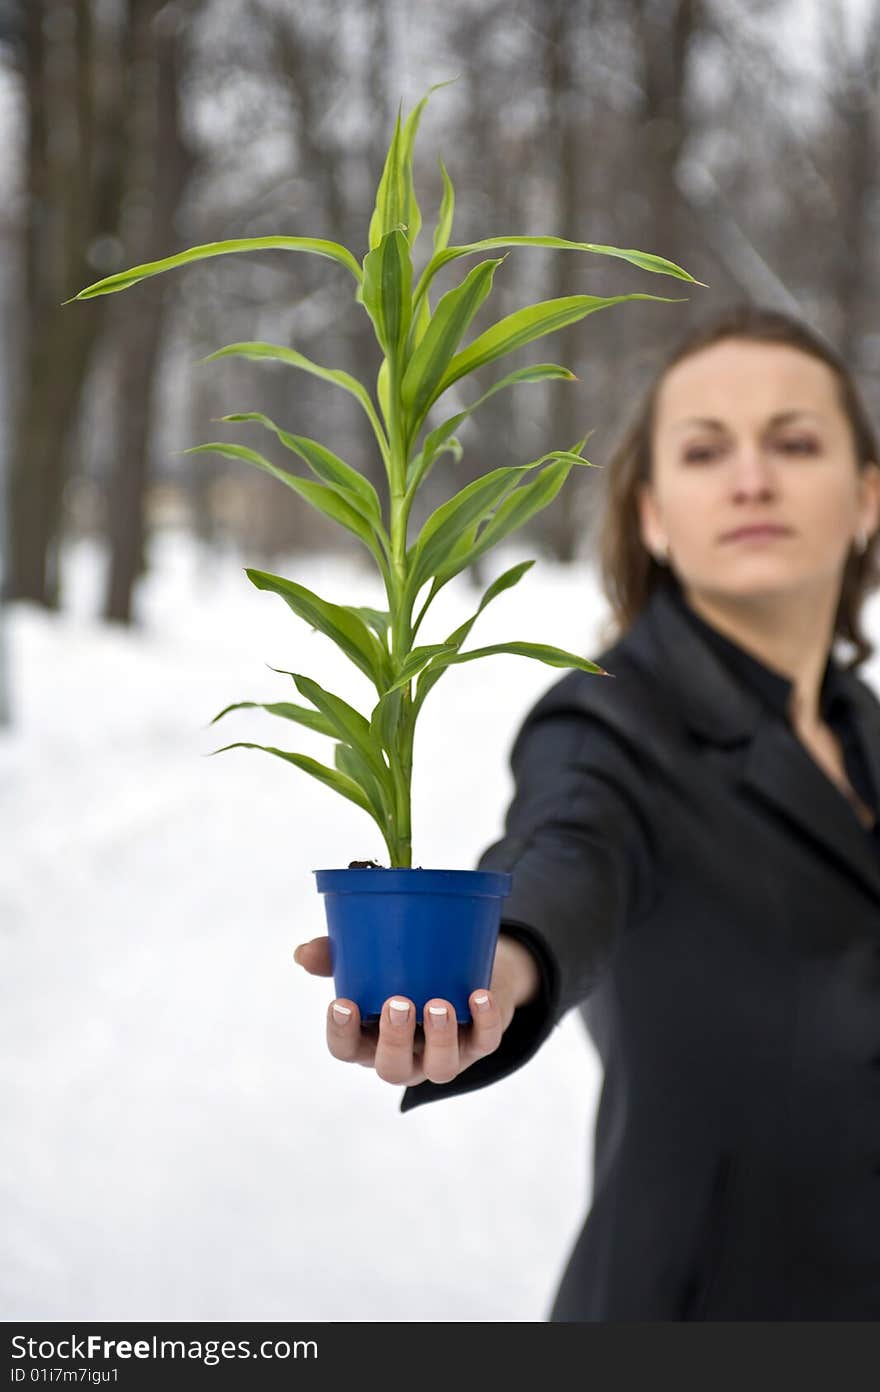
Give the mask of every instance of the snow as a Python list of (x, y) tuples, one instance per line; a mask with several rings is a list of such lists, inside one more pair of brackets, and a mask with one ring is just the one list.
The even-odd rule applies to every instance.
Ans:
[[(301, 772), (258, 750), (209, 751), (246, 738), (329, 758), (326, 739), (257, 711), (234, 711), (209, 730), (208, 721), (231, 701), (298, 699), (292, 682), (264, 664), (305, 672), (365, 710), (372, 690), (364, 677), (275, 597), (249, 585), (241, 557), (204, 555), (181, 533), (158, 535), (137, 599), (139, 630), (120, 630), (97, 621), (104, 556), (84, 541), (65, 554), (65, 611), (53, 616), (20, 601), (7, 611), (14, 725), (0, 735), (0, 942), (3, 948), (1, 1101), (6, 1137), (0, 1168), (0, 1218), (7, 1236), (0, 1300), (5, 1320), (539, 1321), (546, 1319), (555, 1284), (591, 1198), (592, 1126), (601, 1079), (596, 1055), (572, 1011), (527, 1066), (492, 1087), (400, 1115), (401, 1088), (331, 1058), (323, 1034), (331, 980), (309, 976), (291, 960), (295, 945), (327, 931), (312, 870), (387, 854), (368, 816)], [(499, 656), (452, 669), (430, 694), (417, 727), (413, 797), (414, 865), (467, 869), (499, 834), (512, 789), (507, 754), (525, 709), (563, 673), (528, 659)], [(474, 644), (526, 638), (594, 654), (605, 606), (589, 568), (538, 561), (516, 588), (493, 601), (474, 626)], [(377, 580), (353, 564), (329, 557), (295, 558), (274, 568), (334, 601), (382, 606)], [(440, 638), (475, 610), (481, 592), (460, 576), (440, 594), (419, 638)], [(485, 583), (524, 555), (497, 555)], [(877, 658), (863, 672), (877, 689)], [(868, 631), (880, 633), (875, 599)]]
[[(210, 719), (233, 700), (299, 700), (292, 682), (264, 664), (305, 672), (365, 710), (372, 690), (364, 677), (275, 597), (249, 585), (240, 556), (209, 557), (182, 533), (159, 534), (137, 597), (138, 630), (124, 630), (97, 620), (105, 557), (88, 541), (67, 548), (64, 610), (55, 616), (21, 601), (6, 610), (13, 725), (0, 733), (0, 944), (3, 950), (0, 1217), (7, 1237), (0, 1279), (0, 1307), (6, 1320), (541, 1321), (589, 1201), (592, 1126), (600, 1079), (595, 1055), (576, 1015), (568, 1015), (529, 1066), (492, 1087), (400, 1115), (401, 1088), (331, 1058), (323, 1034), (332, 981), (308, 975), (291, 960), (295, 944), (327, 932), (313, 869), (388, 854), (371, 819), (307, 775), (258, 750), (209, 751), (241, 738), (329, 757), (328, 740), (259, 711), (237, 711), (208, 729)], [(430, 694), (416, 731), (413, 802), (414, 864), (468, 869), (500, 831), (513, 785), (506, 760), (516, 727), (531, 702), (563, 672), (526, 659), (498, 656), (450, 670)], [(600, 607), (587, 569), (538, 562), (515, 589), (495, 599), (474, 626), (475, 644), (522, 638), (589, 652)], [(374, 576), (337, 558), (293, 559), (274, 568), (336, 602), (382, 605)], [(441, 637), (475, 610), (481, 593), (459, 576), (437, 599), (419, 637)], [(498, 557), (485, 583), (524, 555), (520, 551)]]

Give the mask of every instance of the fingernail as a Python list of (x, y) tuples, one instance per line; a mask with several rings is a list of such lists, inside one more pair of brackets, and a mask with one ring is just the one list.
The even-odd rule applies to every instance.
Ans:
[(341, 1025), (345, 1024), (352, 1013), (350, 1009), (340, 1004), (334, 1004), (332, 1008), (333, 1015), (336, 1023)]
[(391, 1022), (395, 1025), (401, 1026), (407, 1023), (409, 1015), (409, 1006), (408, 1002), (402, 1000), (392, 999), (389, 1004), (389, 1011)]
[(488, 995), (484, 993), (473, 997), (476, 1008), (482, 1011), (485, 1011), (489, 1009), (490, 1004)]
[(448, 1024), (448, 1013), (445, 1006), (428, 1006), (429, 1013), (432, 1017), (432, 1022), (434, 1027), (440, 1029), (446, 1028)]

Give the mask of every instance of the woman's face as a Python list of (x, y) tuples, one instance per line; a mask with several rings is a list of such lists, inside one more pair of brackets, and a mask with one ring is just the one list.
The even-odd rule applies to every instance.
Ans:
[[(828, 365), (791, 346), (729, 339), (700, 350), (667, 371), (658, 392), (652, 436), (652, 483), (640, 485), (639, 506), (642, 541), (653, 552), (668, 544), (670, 566), (688, 588), (727, 594), (753, 595), (840, 585), (846, 558), (861, 527), (871, 535), (880, 522), (880, 467), (873, 465), (859, 474), (847, 419), (836, 397), (836, 379)], [(786, 528), (782, 534), (734, 540), (727, 535), (742, 526), (765, 523)]]

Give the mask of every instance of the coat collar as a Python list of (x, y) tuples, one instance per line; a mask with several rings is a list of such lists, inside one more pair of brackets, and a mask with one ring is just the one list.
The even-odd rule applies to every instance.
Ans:
[[(827, 854), (833, 856), (880, 903), (880, 859), (877, 840), (862, 829), (846, 797), (816, 763), (791, 727), (729, 668), (679, 609), (673, 596), (661, 585), (654, 592), (630, 631), (633, 648), (642, 652), (668, 687), (688, 727), (701, 739), (722, 747), (746, 746), (739, 776), (740, 785), (772, 807)], [(833, 661), (835, 688), (851, 705), (853, 719), (876, 789), (880, 795), (880, 704), (865, 683)]]

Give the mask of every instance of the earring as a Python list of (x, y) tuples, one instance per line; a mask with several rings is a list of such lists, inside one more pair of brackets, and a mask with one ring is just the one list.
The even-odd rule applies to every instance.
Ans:
[(656, 562), (662, 565), (668, 564), (669, 550), (669, 545), (667, 541), (663, 543), (662, 549), (657, 550), (652, 553)]
[(855, 543), (855, 548), (858, 554), (862, 554), (866, 551), (868, 543), (867, 528), (861, 528), (858, 533)]

